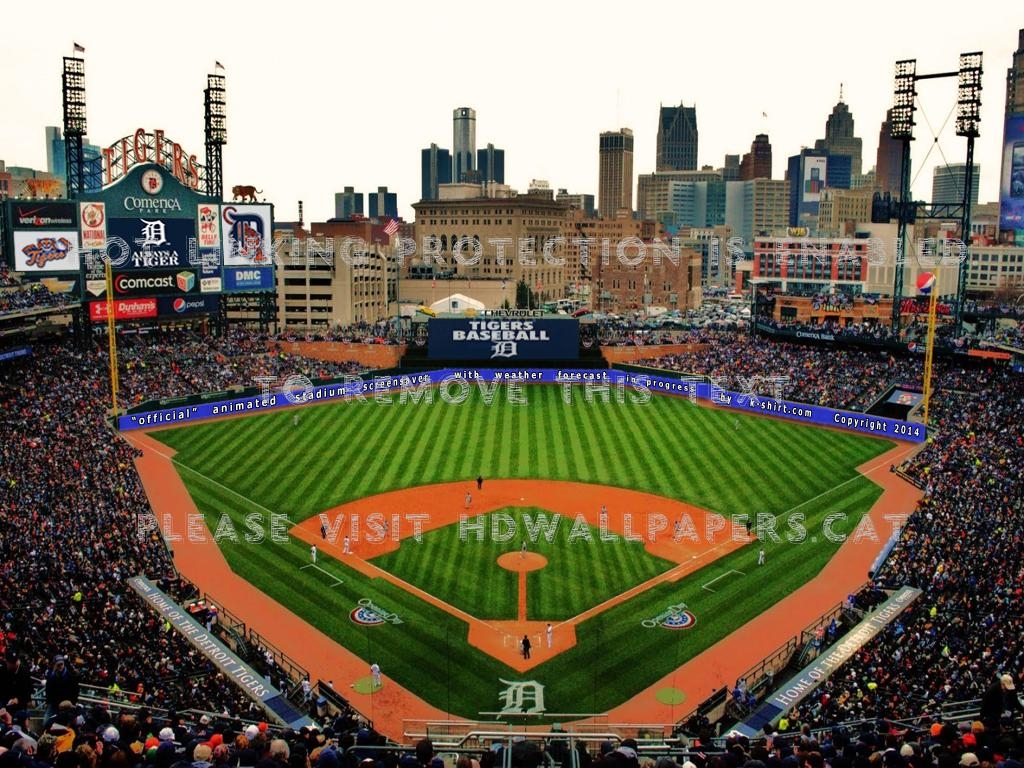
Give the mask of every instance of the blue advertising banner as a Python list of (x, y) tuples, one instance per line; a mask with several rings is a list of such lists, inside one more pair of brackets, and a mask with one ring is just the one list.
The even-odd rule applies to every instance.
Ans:
[(23, 346), (7, 350), (0, 352), (0, 361), (4, 361), (26, 356), (31, 355), (31, 347)]
[(224, 267), (224, 279), (223, 288), (225, 292), (247, 292), (270, 291), (275, 289), (274, 271), (272, 267)]
[(378, 377), (323, 385), (312, 385), (301, 391), (272, 392), (220, 402), (191, 405), (120, 416), (117, 428), (125, 430), (201, 421), (207, 418), (266, 412), (282, 407), (320, 403), (338, 400), (377, 398), (393, 393), (407, 394), (415, 402), (429, 388), (440, 385), (442, 399), (450, 395), (450, 390), (471, 391), (474, 386), (482, 391), (496, 384), (521, 383), (541, 383), (598, 387), (597, 393), (614, 388), (633, 396), (632, 402), (639, 403), (652, 393), (708, 401), (717, 406), (783, 418), (812, 425), (825, 426), (910, 442), (922, 442), (928, 437), (922, 424), (781, 400), (766, 396), (722, 390), (706, 382), (604, 369), (467, 369), (438, 370), (411, 375)]
[(1007, 115), (1004, 130), (1004, 136), (1000, 196), (1000, 230), (1024, 231), (1024, 114)]
[(428, 357), (440, 360), (487, 360), (499, 358), (521, 360), (575, 360), (579, 356), (579, 321), (571, 318), (560, 319), (508, 318), (489, 316), (453, 319), (433, 319), (428, 322)]

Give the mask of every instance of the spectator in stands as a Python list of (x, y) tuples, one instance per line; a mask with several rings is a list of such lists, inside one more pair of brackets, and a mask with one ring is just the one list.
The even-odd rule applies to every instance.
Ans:
[(21, 657), (15, 649), (9, 647), (5, 654), (5, 666), (0, 671), (0, 706), (5, 707), (11, 712), (30, 708), (33, 686), (29, 665)]
[(77, 673), (68, 664), (64, 655), (60, 654), (54, 657), (52, 665), (45, 675), (45, 694), (47, 707), (45, 717), (48, 722), (56, 713), (61, 703), (67, 701), (73, 704), (77, 703), (79, 695), (79, 682)]

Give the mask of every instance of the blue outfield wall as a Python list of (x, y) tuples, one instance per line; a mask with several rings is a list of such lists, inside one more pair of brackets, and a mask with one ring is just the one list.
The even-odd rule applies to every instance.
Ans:
[(266, 412), (285, 407), (358, 399), (383, 398), (407, 389), (411, 398), (417, 397), (416, 390), (443, 385), (442, 395), (459, 402), (459, 393), (475, 386), (482, 389), (497, 384), (556, 384), (590, 387), (598, 398), (606, 387), (628, 391), (635, 402), (654, 394), (686, 398), (696, 403), (702, 401), (740, 412), (774, 416), (812, 425), (831, 427), (909, 442), (923, 442), (927, 436), (924, 426), (916, 423), (776, 399), (768, 396), (723, 390), (703, 380), (605, 369), (500, 369), (466, 368), (359, 379), (330, 384), (311, 385), (304, 389), (255, 395), (222, 401), (197, 403), (118, 417), (118, 428), (123, 431), (201, 421), (224, 416)]

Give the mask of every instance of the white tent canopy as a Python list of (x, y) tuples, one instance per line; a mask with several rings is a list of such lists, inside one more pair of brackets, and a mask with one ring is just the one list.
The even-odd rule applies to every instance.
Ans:
[(480, 311), (485, 309), (485, 304), (462, 294), (456, 293), (430, 304), (430, 308), (437, 313), (456, 313), (468, 310)]

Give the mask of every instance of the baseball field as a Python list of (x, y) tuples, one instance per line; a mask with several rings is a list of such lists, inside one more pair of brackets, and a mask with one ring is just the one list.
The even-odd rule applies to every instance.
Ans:
[[(447, 712), (469, 718), (514, 712), (508, 693), (510, 682), (529, 680), (542, 688), (545, 712), (601, 713), (642, 691), (815, 577), (882, 492), (855, 469), (893, 447), (885, 440), (705, 407), (667, 397), (588, 402), (551, 385), (524, 388), (518, 403), (501, 391), (489, 404), (473, 392), (465, 402), (377, 400), (290, 408), (285, 411), (152, 432), (152, 436), (176, 451), (174, 463), (231, 568), (280, 604), (366, 661), (378, 663), (388, 679)], [(531, 640), (530, 659), (522, 655), (522, 636)]]

